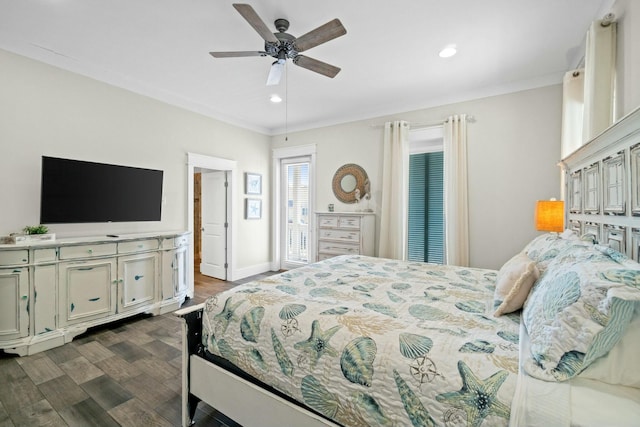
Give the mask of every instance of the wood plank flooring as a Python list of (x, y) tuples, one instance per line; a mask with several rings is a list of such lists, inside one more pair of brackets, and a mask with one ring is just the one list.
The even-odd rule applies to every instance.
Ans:
[[(31, 356), (21, 357), (0, 353), (0, 427), (63, 426), (79, 427), (98, 426), (138, 427), (143, 426), (181, 426), (181, 324), (179, 319), (169, 313), (161, 316), (138, 316), (122, 321), (94, 328), (65, 345)], [(202, 303), (209, 296), (261, 276), (257, 276), (237, 282), (226, 282), (210, 278), (195, 272), (195, 295), (186, 305)], [(199, 403), (195, 418), (196, 426), (227, 427), (239, 427), (234, 422), (204, 403)]]

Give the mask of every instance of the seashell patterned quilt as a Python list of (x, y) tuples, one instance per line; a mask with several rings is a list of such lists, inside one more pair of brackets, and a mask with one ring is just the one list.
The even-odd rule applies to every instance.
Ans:
[(491, 317), (496, 271), (446, 266), (349, 255), (330, 259), (236, 287), (207, 300), (203, 317), (203, 343), (208, 351), (228, 360), (239, 368), (337, 423), (346, 426), (508, 426), (511, 400), (515, 392), (518, 368), (519, 314), (510, 314), (497, 318)]

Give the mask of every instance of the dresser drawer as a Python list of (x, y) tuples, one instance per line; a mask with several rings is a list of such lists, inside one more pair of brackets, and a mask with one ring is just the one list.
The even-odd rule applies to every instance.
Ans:
[(338, 242), (320, 241), (318, 245), (319, 252), (321, 255), (324, 251), (326, 253), (339, 254), (359, 254), (360, 250), (359, 244), (352, 244), (344, 242)]
[(346, 241), (358, 243), (360, 242), (360, 231), (352, 231), (332, 229), (319, 229), (319, 239), (329, 239), (333, 240)]
[(316, 212), (316, 260), (320, 261), (334, 256), (343, 255), (356, 255), (375, 256), (375, 251), (374, 245), (375, 237), (375, 215), (372, 213), (360, 212)]
[(47, 248), (45, 249), (38, 249), (34, 250), (34, 257), (33, 262), (38, 263), (51, 262), (56, 261), (57, 257), (57, 248)]
[(60, 248), (59, 259), (71, 259), (115, 255), (117, 251), (117, 243), (105, 243), (103, 244), (84, 245), (68, 246), (64, 246)]
[(118, 243), (118, 254), (132, 253), (153, 250), (157, 250), (159, 247), (159, 243), (157, 239), (148, 239), (146, 240), (141, 240), (122, 242)]
[(338, 217), (336, 216), (321, 216), (320, 218), (319, 216), (319, 221), (318, 226), (321, 227), (330, 227), (334, 228), (338, 226)]
[(164, 237), (162, 240), (161, 245), (161, 249), (167, 250), (168, 249), (174, 249), (176, 246), (176, 239), (172, 237)]
[(361, 218), (358, 216), (359, 217), (355, 217), (349, 216), (350, 217), (340, 216), (338, 219), (338, 227), (341, 228), (347, 228), (360, 229), (360, 222)]
[(9, 250), (0, 252), (0, 265), (4, 266), (9, 265), (23, 265), (28, 263), (29, 258), (27, 249), (23, 249), (19, 250)]

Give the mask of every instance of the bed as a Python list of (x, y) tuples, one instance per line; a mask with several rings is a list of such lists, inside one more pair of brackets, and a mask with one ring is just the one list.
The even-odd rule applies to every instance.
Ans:
[[(567, 206), (568, 230), (560, 234), (541, 234), (498, 270), (443, 266), (353, 255), (333, 258), (237, 287), (208, 299), (206, 303), (175, 312), (183, 318), (183, 425), (189, 425), (201, 399), (244, 426), (583, 426), (631, 426), (640, 423), (640, 370), (635, 359), (640, 349), (640, 266), (637, 262), (640, 222), (633, 208), (639, 170), (632, 159), (640, 139), (638, 110), (562, 162), (573, 199)], [(618, 213), (576, 206), (576, 171), (587, 170), (597, 163), (605, 171), (613, 154), (623, 153), (623, 164), (622, 185), (615, 187), (608, 178), (598, 191), (621, 188), (629, 203)], [(612, 198), (600, 197), (600, 204)]]

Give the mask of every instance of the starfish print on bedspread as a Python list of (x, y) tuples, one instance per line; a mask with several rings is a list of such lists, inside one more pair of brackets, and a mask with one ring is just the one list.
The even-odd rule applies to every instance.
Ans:
[(484, 380), (480, 380), (461, 359), (458, 363), (458, 369), (462, 379), (463, 386), (460, 391), (449, 392), (437, 395), (436, 398), (439, 402), (444, 402), (461, 409), (465, 411), (467, 415), (467, 423), (468, 427), (478, 427), (488, 415), (494, 415), (509, 419), (510, 411), (509, 407), (498, 400), (496, 396), (500, 387), (507, 377), (509, 372), (503, 370), (496, 373)]
[(299, 342), (294, 345), (295, 349), (300, 350), (306, 353), (310, 356), (310, 362), (313, 369), (322, 355), (326, 354), (333, 357), (337, 357), (338, 353), (334, 348), (329, 345), (329, 341), (333, 336), (342, 326), (335, 326), (325, 332), (321, 331), (319, 320), (313, 320), (311, 335), (307, 340)]
[(235, 311), (240, 305), (244, 303), (244, 300), (234, 304), (233, 305), (231, 301), (231, 296), (225, 302), (223, 310), (219, 313), (214, 316), (214, 321), (218, 322), (217, 323), (216, 328), (216, 333), (220, 335), (224, 334), (229, 325), (233, 321), (238, 321), (239, 319), (235, 312)]

